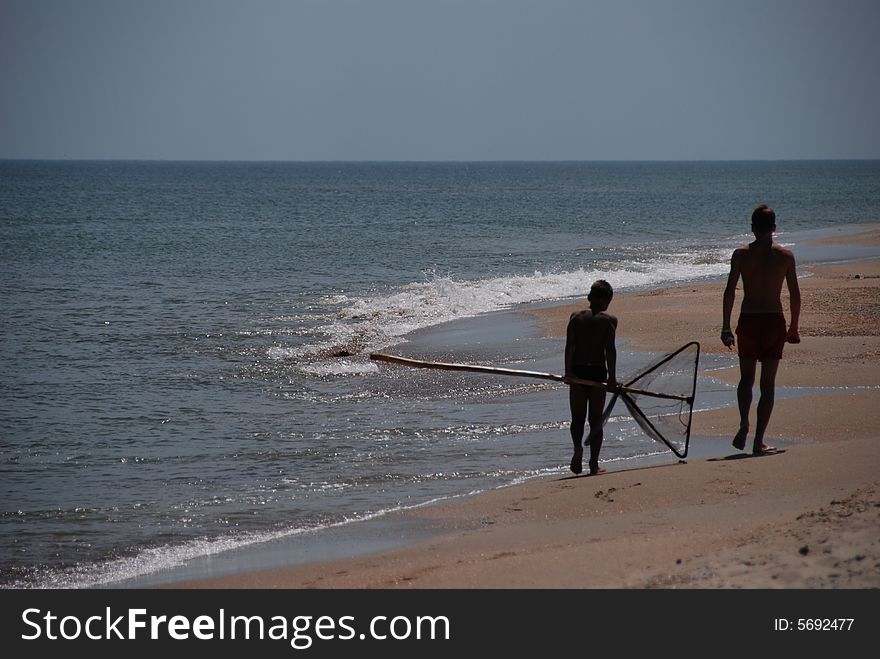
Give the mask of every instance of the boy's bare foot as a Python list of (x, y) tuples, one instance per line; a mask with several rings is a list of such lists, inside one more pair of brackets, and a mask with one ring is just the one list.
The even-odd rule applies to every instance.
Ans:
[(605, 469), (599, 467), (597, 462), (590, 461), (589, 464), (590, 471), (590, 475), (597, 475), (605, 472)]
[(739, 450), (744, 450), (749, 427), (747, 426), (741, 426), (739, 430), (736, 434), (732, 442), (733, 446)]
[(753, 448), (753, 455), (759, 455), (771, 453), (776, 452), (778, 448), (771, 446), (762, 443), (762, 444)]
[(575, 448), (573, 456), (570, 464), (570, 468), (572, 472), (576, 474), (580, 474), (583, 470), (582, 459), (583, 461), (583, 449)]

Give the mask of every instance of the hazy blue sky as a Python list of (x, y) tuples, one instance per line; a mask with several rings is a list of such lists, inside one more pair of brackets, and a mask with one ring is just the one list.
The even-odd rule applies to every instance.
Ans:
[(0, 0), (0, 157), (251, 160), (498, 160), (879, 158), (880, 151), (880, 0)]

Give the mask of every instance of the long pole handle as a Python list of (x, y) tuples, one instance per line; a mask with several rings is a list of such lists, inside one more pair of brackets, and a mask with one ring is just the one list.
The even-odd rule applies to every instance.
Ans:
[(580, 385), (600, 387), (612, 392), (622, 392), (659, 398), (691, 402), (690, 397), (680, 395), (655, 392), (619, 385), (610, 386), (606, 383), (578, 378), (563, 376), (551, 373), (458, 363), (439, 362), (420, 360), (381, 353), (370, 353), (370, 360), (402, 364), (414, 367), (471, 372), (510, 376), (528, 377)]

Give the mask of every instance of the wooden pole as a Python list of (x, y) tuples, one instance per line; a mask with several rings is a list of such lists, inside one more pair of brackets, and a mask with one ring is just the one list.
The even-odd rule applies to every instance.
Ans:
[(684, 401), (689, 403), (693, 400), (687, 396), (648, 391), (620, 385), (610, 386), (606, 383), (571, 377), (567, 378), (557, 374), (525, 370), (520, 370), (480, 365), (426, 361), (382, 353), (370, 353), (370, 360), (394, 363), (415, 367), (491, 374), (509, 376), (529, 377), (567, 383), (600, 387), (613, 392), (623, 392), (659, 398)]

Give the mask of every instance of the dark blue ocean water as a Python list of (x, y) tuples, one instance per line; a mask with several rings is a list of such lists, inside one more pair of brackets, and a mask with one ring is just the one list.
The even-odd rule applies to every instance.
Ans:
[[(112, 584), (227, 549), (359, 520), (393, 509), (473, 492), (568, 469), (567, 404), (563, 389), (547, 382), (379, 367), (367, 357), (372, 350), (401, 350), (441, 359), (561, 371), (560, 341), (543, 338), (516, 309), (584, 295), (593, 279), (605, 277), (621, 291), (723, 277), (732, 247), (748, 239), (750, 209), (762, 201), (777, 209), (780, 242), (795, 243), (880, 217), (880, 162), (542, 163), (204, 163), (0, 161), (0, 293), (3, 367), (0, 372), (0, 582), (7, 586), (80, 586)], [(622, 420), (609, 424), (603, 459), (624, 461), (662, 450)], [(815, 258), (850, 258), (859, 254), (825, 252)]]

